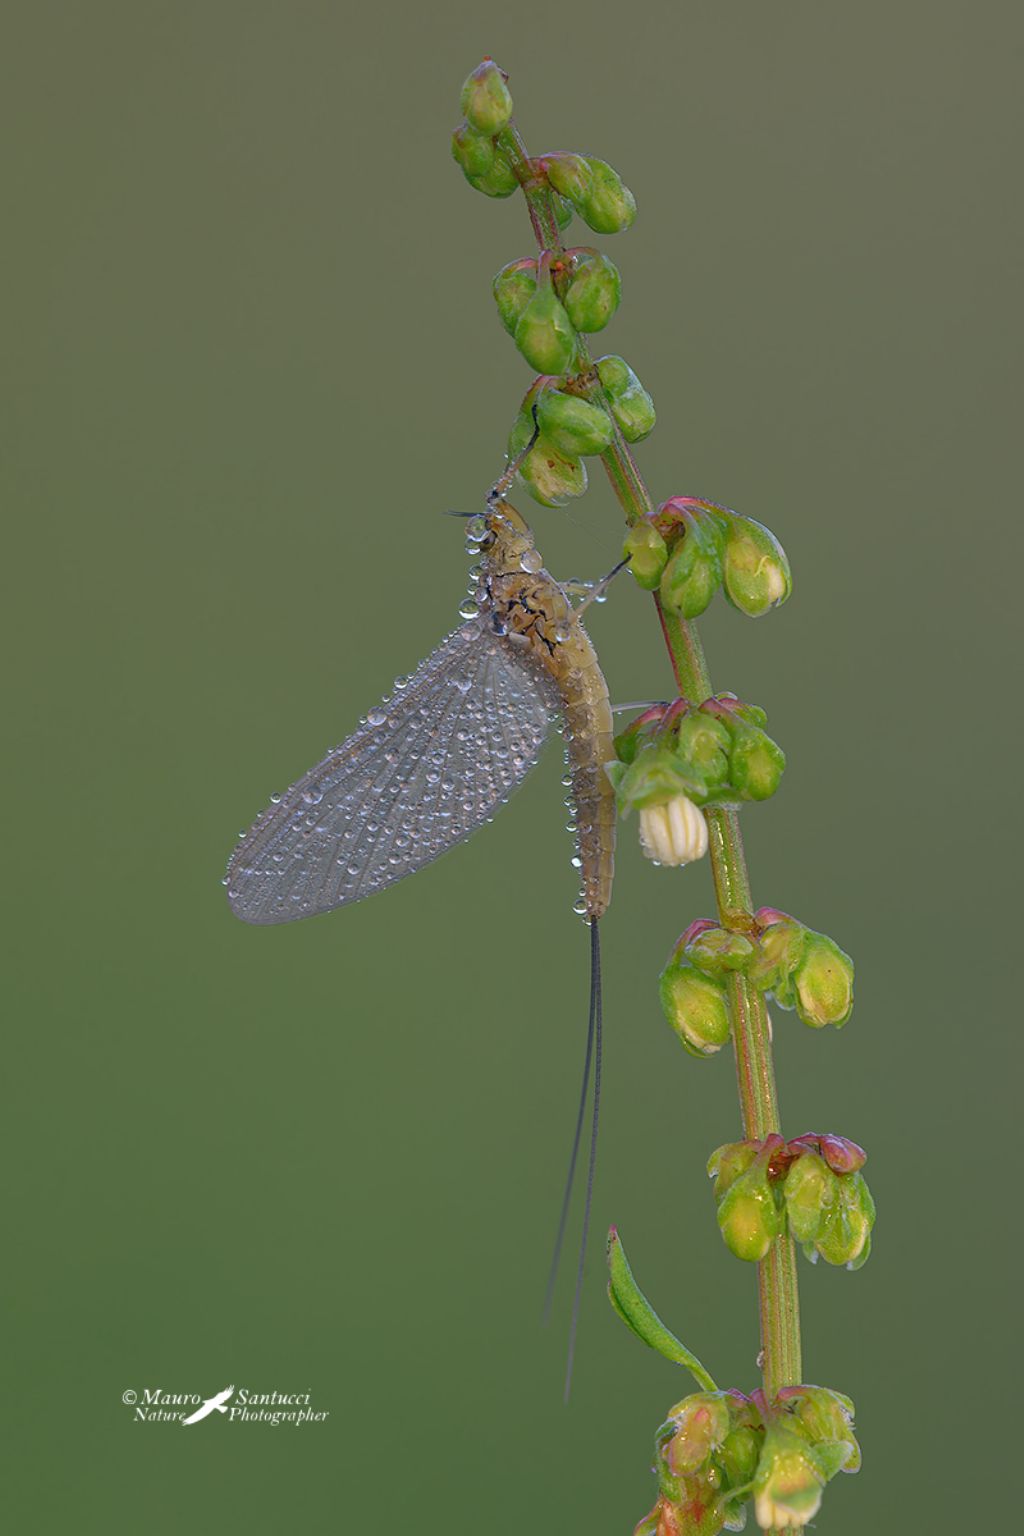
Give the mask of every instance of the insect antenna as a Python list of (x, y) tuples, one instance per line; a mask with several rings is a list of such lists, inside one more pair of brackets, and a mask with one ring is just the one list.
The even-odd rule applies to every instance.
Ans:
[(591, 978), (587, 1038), (582, 1082), (570, 1158), (545, 1298), (544, 1319), (549, 1319), (559, 1263), (567, 1227), (568, 1217), (586, 1110), (592, 1065), (594, 1076), (593, 1105), (583, 1221), (570, 1326), (564, 1396), (567, 1402), (570, 1395), (584, 1271), (591, 1213), (599, 1124), (602, 1054), (602, 1004), (601, 971), (598, 919), (590, 918), (591, 949)]

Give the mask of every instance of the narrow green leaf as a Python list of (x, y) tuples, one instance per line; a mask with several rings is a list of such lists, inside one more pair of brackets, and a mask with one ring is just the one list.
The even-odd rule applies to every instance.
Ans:
[(646, 1344), (667, 1359), (688, 1369), (700, 1387), (707, 1391), (718, 1391), (716, 1383), (694, 1354), (685, 1347), (662, 1322), (638, 1287), (631, 1270), (616, 1228), (611, 1227), (608, 1238), (607, 1253), (610, 1276), (608, 1288), (609, 1298), (614, 1309), (630, 1329)]

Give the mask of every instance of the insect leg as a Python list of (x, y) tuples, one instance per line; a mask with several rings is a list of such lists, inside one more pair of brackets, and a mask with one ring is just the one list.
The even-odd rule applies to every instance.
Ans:
[(624, 570), (629, 562), (628, 558), (621, 561), (604, 577), (593, 583), (570, 582), (563, 584), (563, 591), (570, 595), (585, 594), (582, 601), (574, 610), (576, 616), (580, 616), (592, 602), (602, 602), (613, 579)]
[(487, 499), (489, 505), (494, 502), (502, 499), (511, 488), (517, 473), (533, 449), (540, 434), (539, 422), (536, 402), (532, 406), (533, 431), (527, 443), (514, 460), (510, 462), (502, 475), (492, 488)]

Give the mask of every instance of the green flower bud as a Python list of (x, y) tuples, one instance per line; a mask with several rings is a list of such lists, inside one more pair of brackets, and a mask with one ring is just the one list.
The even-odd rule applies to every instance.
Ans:
[(480, 134), (493, 135), (500, 133), (508, 124), (513, 111), (512, 99), (502, 72), (491, 59), (486, 59), (468, 76), (462, 88), (461, 108), (469, 124)]
[(709, 1158), (707, 1165), (707, 1173), (716, 1180), (714, 1193), (717, 1201), (721, 1199), (735, 1181), (751, 1167), (761, 1153), (761, 1146), (757, 1143), (745, 1141), (722, 1145)]
[(722, 556), (724, 544), (724, 527), (715, 514), (687, 510), (682, 517), (684, 532), (672, 549), (660, 583), (661, 600), (665, 607), (686, 619), (693, 619), (705, 611), (722, 580)]
[(808, 931), (807, 941), (801, 958), (794, 972), (796, 1010), (801, 1020), (812, 1027), (822, 1027), (829, 1024), (841, 1026), (850, 1018), (853, 1007), (853, 961), (826, 935)]
[(541, 374), (558, 375), (568, 372), (576, 353), (577, 337), (567, 314), (554, 291), (546, 261), (542, 259), (538, 273), (538, 286), (519, 317), (515, 332), (516, 345), (531, 367)]
[(807, 1152), (798, 1157), (788, 1169), (783, 1184), (783, 1191), (789, 1223), (794, 1239), (802, 1244), (814, 1244), (821, 1226), (824, 1211), (836, 1198), (837, 1176), (817, 1154)]
[(742, 1425), (730, 1431), (721, 1445), (718, 1456), (730, 1487), (745, 1487), (753, 1478), (759, 1459), (763, 1437), (758, 1431), (747, 1425)]
[(608, 395), (610, 407), (623, 434), (629, 442), (642, 441), (653, 429), (656, 419), (653, 401), (634, 372), (622, 358), (616, 355), (609, 355), (597, 360), (596, 367), (602, 386)]
[(511, 165), (499, 149), (495, 149), (493, 165), (487, 173), (480, 175), (471, 175), (466, 173), (468, 182), (477, 190), (488, 196), (498, 199), (507, 198), (518, 190), (519, 183)]
[(676, 729), (676, 753), (680, 760), (693, 775), (703, 780), (711, 792), (727, 784), (729, 773), (730, 753), (732, 738), (729, 729), (721, 720), (699, 710), (692, 711), (680, 720)]
[(798, 1433), (784, 1425), (771, 1423), (768, 1427), (754, 1483), (756, 1519), (762, 1530), (800, 1529), (806, 1526), (820, 1508), (825, 1478), (817, 1465), (812, 1449)]
[[(563, 507), (570, 499), (583, 495), (587, 486), (587, 471), (581, 460), (562, 453), (541, 433), (519, 468), (518, 474), (535, 500), (548, 507)], [(526, 399), (526, 408), (518, 417), (510, 435), (508, 446), (509, 460), (514, 459), (523, 451), (535, 431), (531, 412), (528, 408), (536, 391), (531, 390)]]
[(621, 295), (621, 280), (618, 270), (608, 258), (592, 248), (582, 248), (566, 253), (571, 261), (571, 279), (564, 293), (563, 303), (570, 319), (577, 331), (591, 333), (599, 331), (606, 326), (618, 307)]
[(493, 170), (495, 162), (495, 147), (491, 138), (478, 133), (467, 123), (463, 122), (453, 132), (451, 146), (453, 156), (468, 178), (487, 176)]
[(599, 454), (609, 445), (613, 436), (613, 425), (607, 411), (578, 396), (548, 388), (540, 394), (538, 402), (538, 423), (545, 437), (562, 453), (571, 457)]
[(780, 915), (781, 920), (770, 924), (761, 933), (758, 945), (758, 954), (748, 970), (748, 977), (759, 990), (773, 994), (780, 1007), (789, 1009), (794, 1008), (796, 1000), (793, 976), (806, 948), (810, 931), (796, 920)]
[(800, 1018), (811, 1027), (822, 1027), (828, 1024), (843, 1025), (851, 1015), (853, 1006), (853, 961), (826, 935), (817, 933), (774, 909), (761, 909), (757, 915), (758, 922), (763, 925), (758, 944), (758, 953), (748, 972), (749, 978), (758, 989), (773, 994), (781, 1007), (797, 1009)]
[(633, 370), (619, 355), (607, 355), (597, 360), (595, 365), (602, 385), (608, 395), (610, 400), (614, 401), (630, 388), (639, 385), (639, 381)]
[(716, 1053), (728, 1040), (730, 1033), (730, 1017), (724, 988), (684, 961), (672, 959), (659, 977), (659, 992), (662, 1008), (667, 1021), (675, 1031), (686, 1049), (694, 1056), (705, 1057)]
[(782, 749), (763, 731), (757, 727), (740, 725), (734, 734), (730, 758), (729, 777), (733, 787), (742, 800), (761, 801), (770, 797), (777, 789), (785, 767), (786, 760)]
[(859, 1269), (866, 1261), (870, 1252), (870, 1237), (875, 1217), (875, 1206), (862, 1174), (858, 1173), (836, 1177), (835, 1198), (823, 1211), (819, 1229), (813, 1243), (814, 1250), (830, 1265)]
[(808, 1385), (801, 1385), (781, 1389), (777, 1396), (791, 1426), (814, 1448), (816, 1461), (829, 1479), (838, 1471), (853, 1473), (859, 1470), (861, 1463), (860, 1449), (853, 1431), (854, 1405), (848, 1397), (830, 1389)]
[(756, 952), (756, 947), (749, 938), (721, 927), (712, 926), (703, 930), (687, 944), (685, 952), (690, 961), (705, 974), (715, 977), (720, 977), (731, 971), (744, 972)]
[(656, 422), (656, 416), (653, 399), (640, 385), (634, 390), (628, 390), (611, 402), (612, 412), (626, 440), (631, 443), (642, 441), (652, 432)]
[(731, 1185), (718, 1207), (718, 1222), (726, 1244), (736, 1256), (746, 1261), (760, 1261), (766, 1256), (773, 1241), (783, 1231), (783, 1219), (765, 1170), (756, 1164)]
[(576, 205), (585, 222), (596, 232), (608, 234), (623, 231), (631, 226), (636, 217), (636, 205), (634, 197), (611, 166), (599, 159), (587, 157), (591, 180), (589, 189)]
[(540, 162), (551, 188), (578, 209), (591, 192), (593, 177), (589, 162), (582, 156), (569, 152), (556, 152), (540, 157)]
[(815, 1152), (803, 1151), (789, 1167), (783, 1183), (783, 1192), (789, 1222), (794, 1238), (803, 1245), (805, 1253), (813, 1260), (820, 1255), (830, 1265), (860, 1268), (870, 1252), (870, 1235), (875, 1217), (875, 1208), (866, 1183), (860, 1171), (838, 1175)]
[(723, 571), (723, 583), (726, 597), (737, 609), (751, 617), (759, 617), (788, 598), (792, 585), (789, 563), (781, 544), (767, 528), (751, 519), (732, 514), (729, 519)]
[(629, 528), (623, 544), (623, 558), (629, 560), (629, 568), (634, 578), (642, 589), (650, 591), (658, 587), (668, 556), (668, 550), (665, 541), (649, 520), (644, 519)]
[(537, 262), (531, 258), (522, 258), (506, 265), (494, 278), (492, 288), (501, 321), (507, 332), (514, 336), (518, 321), (537, 288)]

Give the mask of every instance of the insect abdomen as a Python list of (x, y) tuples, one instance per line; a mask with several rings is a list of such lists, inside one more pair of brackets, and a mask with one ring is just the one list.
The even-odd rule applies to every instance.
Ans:
[(577, 633), (560, 648), (562, 665), (558, 677), (565, 715), (566, 740), (575, 810), (583, 892), (587, 917), (600, 918), (610, 903), (614, 868), (615, 818), (614, 792), (604, 768), (614, 755), (612, 741), (612, 718), (607, 687), (588, 636), (577, 623)]

